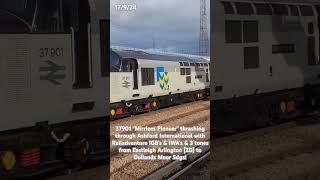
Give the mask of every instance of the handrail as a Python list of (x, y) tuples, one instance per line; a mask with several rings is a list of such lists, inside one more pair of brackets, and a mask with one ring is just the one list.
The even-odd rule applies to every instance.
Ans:
[(75, 35), (74, 28), (72, 27), (70, 27), (71, 31), (71, 42), (72, 48), (71, 46), (72, 50), (72, 81), (74, 85), (75, 81), (75, 55), (76, 57), (75, 52), (75, 41), (74, 43), (75, 39)]
[(28, 32), (31, 33), (32, 31), (32, 27), (26, 20), (15, 14), (9, 11), (2, 9), (0, 9), (0, 11), (4, 12), (12, 16), (13, 16), (20, 21), (26, 25), (28, 29)]

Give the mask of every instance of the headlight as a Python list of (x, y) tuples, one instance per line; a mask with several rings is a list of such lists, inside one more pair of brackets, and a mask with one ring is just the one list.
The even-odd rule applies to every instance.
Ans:
[(152, 104), (153, 107), (156, 107), (157, 106), (157, 102), (155, 100)]
[(110, 113), (111, 113), (112, 117), (113, 116), (117, 113), (116, 112), (113, 108)]
[(13, 152), (9, 151), (6, 151), (2, 153), (1, 157), (0, 161), (1, 159), (1, 164), (4, 169), (8, 171), (11, 170), (12, 170), (16, 163), (16, 158)]

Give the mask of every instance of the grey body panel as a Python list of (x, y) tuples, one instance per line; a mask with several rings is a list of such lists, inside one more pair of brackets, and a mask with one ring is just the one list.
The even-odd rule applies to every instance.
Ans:
[[(108, 97), (108, 77), (101, 76), (100, 27), (100, 20), (107, 19), (106, 9), (107, 5), (107, 1), (89, 0), (91, 11), (91, 16), (89, 42), (89, 56), (91, 88), (73, 89), (74, 79), (74, 67), (75, 69), (73, 38), (72, 34), (0, 34), (0, 80), (1, 84), (0, 93), (0, 111), (2, 124), (0, 127), (0, 131), (11, 130), (34, 126), (38, 122), (48, 121), (50, 124), (54, 124), (87, 119), (106, 117)], [(94, 102), (93, 108), (85, 111), (75, 112), (73, 110), (76, 104)], [(63, 55), (51, 55), (49, 50), (58, 48), (63, 50)], [(48, 48), (49, 54), (44, 56), (42, 50)]]
[[(260, 15), (251, 15), (225, 14), (221, 1), (214, 0), (212, 12), (213, 14), (211, 28), (212, 32), (211, 41), (213, 45), (211, 47), (212, 62), (211, 69), (211, 94), (212, 100), (231, 99), (229, 98), (250, 95), (257, 93), (263, 93), (295, 88), (302, 87), (306, 84), (315, 84), (320, 83), (319, 79), (320, 67), (319, 65), (312, 66), (308, 65), (308, 23), (314, 23), (315, 51), (316, 60), (319, 61), (319, 42), (318, 21), (315, 9), (314, 8), (315, 16), (311, 17), (303, 17)], [(225, 38), (225, 20), (258, 21), (259, 35), (259, 41), (252, 43), (226, 43)], [(259, 67), (252, 69), (244, 69), (244, 47), (259, 47)], [(277, 54), (272, 54), (272, 45), (279, 44), (295, 44), (295, 52), (288, 54), (283, 53)], [(223, 87), (223, 91), (217, 92), (215, 90), (217, 86)], [(272, 77), (270, 74), (270, 67), (272, 67)], [(275, 2), (284, 3), (285, 1), (272, 1)], [(265, 1), (253, 1), (256, 2), (267, 2)], [(290, 5), (289, 0), (285, 2)], [(308, 2), (303, 1), (305, 5)]]

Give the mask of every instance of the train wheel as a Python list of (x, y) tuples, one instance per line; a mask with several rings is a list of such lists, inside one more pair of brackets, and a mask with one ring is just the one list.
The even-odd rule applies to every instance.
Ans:
[(197, 92), (196, 95), (196, 100), (198, 100), (203, 99), (204, 95), (204, 93), (202, 92)]

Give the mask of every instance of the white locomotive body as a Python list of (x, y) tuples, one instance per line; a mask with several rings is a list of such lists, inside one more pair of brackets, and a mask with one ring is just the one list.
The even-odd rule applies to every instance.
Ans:
[(201, 99), (208, 95), (210, 82), (209, 65), (209, 61), (201, 57), (167, 54), (158, 54), (149, 52), (142, 50), (138, 50), (112, 49), (111, 54), (110, 92), (111, 106), (111, 116), (115, 117), (147, 111), (174, 104), (196, 99)]
[[(37, 178), (33, 176), (68, 168), (73, 168), (84, 163), (88, 159), (106, 159), (107, 145), (107, 136), (103, 132), (107, 131), (106, 122), (106, 111), (108, 94), (107, 59), (109, 36), (107, 14), (107, 2), (95, 0), (67, 0), (63, 1), (57, 0), (48, 1), (42, 0), (5, 0), (0, 2), (0, 80), (1, 84), (0, 91), (1, 120), (0, 133), (0, 162), (0, 177), (22, 177)], [(17, 159), (4, 163), (4, 155), (9, 155), (5, 158)]]
[(231, 0), (213, 0), (212, 7), (213, 17), (211, 22), (212, 38), (212, 44), (211, 53), (214, 60), (212, 64), (212, 86), (211, 91), (214, 108), (212, 112), (213, 126), (216, 130), (221, 129), (245, 128), (249, 126), (268, 123), (273, 119), (278, 119), (284, 117), (292, 117), (302, 112), (307, 105), (311, 94), (313, 102), (319, 93), (316, 86), (320, 84), (319, 39), (319, 6), (313, 1), (306, 1), (272, 0), (268, 1), (256, 0), (241, 1)]

